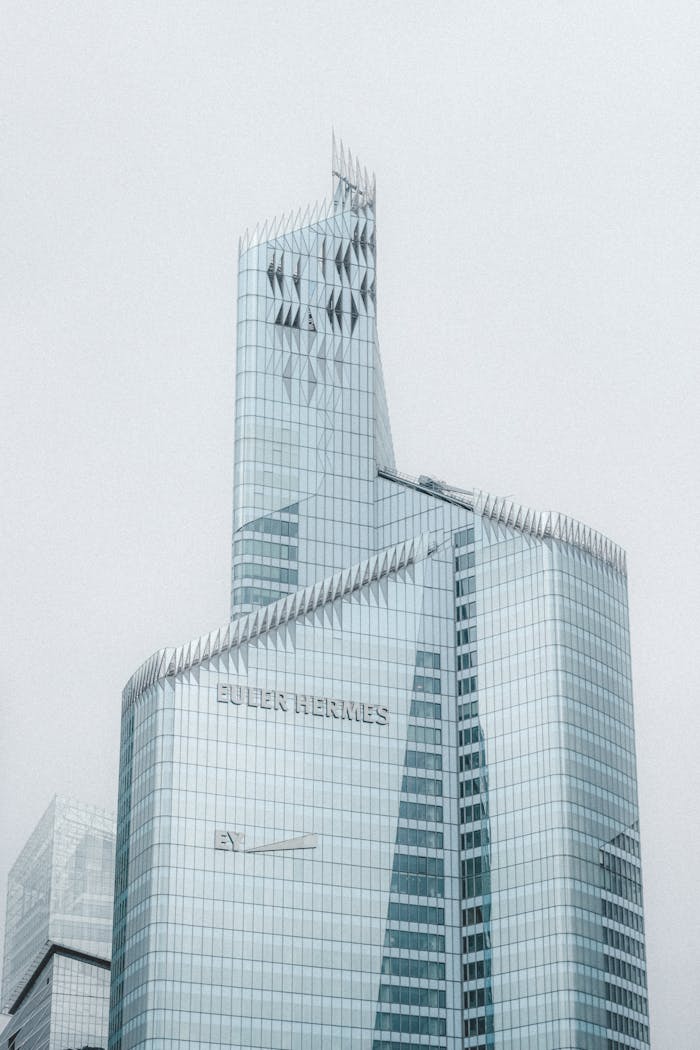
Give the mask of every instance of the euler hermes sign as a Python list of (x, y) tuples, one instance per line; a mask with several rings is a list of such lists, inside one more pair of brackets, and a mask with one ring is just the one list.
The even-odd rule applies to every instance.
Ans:
[(359, 702), (314, 697), (304, 694), (266, 690), (231, 684), (218, 684), (216, 700), (220, 703), (251, 707), (269, 711), (292, 711), (296, 714), (300, 714), (345, 721), (367, 723), (383, 726), (388, 724), (389, 716), (388, 707)]

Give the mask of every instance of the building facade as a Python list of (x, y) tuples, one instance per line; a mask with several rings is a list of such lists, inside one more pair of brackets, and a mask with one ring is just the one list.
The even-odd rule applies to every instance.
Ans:
[(13, 1016), (0, 1037), (7, 1050), (97, 1050), (107, 1045), (116, 822), (113, 817), (93, 807), (57, 796), (46, 811), (10, 872), (8, 882), (2, 994), (3, 1010)]
[(334, 152), (334, 194), (329, 203), (246, 236), (240, 250), (236, 382), (231, 622), (178, 648), (160, 650), (130, 679), (123, 696), (110, 1050), (230, 1047), (275, 1050), (482, 1048), (505, 1050), (644, 1050), (648, 1031), (625, 557), (615, 544), (576, 521), (396, 470), (377, 339), (375, 184), (342, 149)]

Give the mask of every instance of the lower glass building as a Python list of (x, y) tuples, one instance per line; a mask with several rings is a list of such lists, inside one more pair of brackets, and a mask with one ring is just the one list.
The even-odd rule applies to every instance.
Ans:
[(577, 521), (422, 477), (407, 478), (395, 466), (376, 332), (375, 186), (343, 149), (334, 150), (334, 194), (329, 202), (243, 239), (240, 257), (236, 389), (232, 614), (226, 625), (177, 648), (159, 650), (130, 679), (123, 696), (110, 1030), (111, 1050), (226, 1047), (290, 1050), (492, 1047), (502, 1050), (614, 1050), (649, 1046), (625, 559), (619, 547)]
[(114, 869), (115, 817), (82, 803), (57, 796), (46, 811), (10, 872), (8, 882), (2, 995), (3, 1011), (12, 1015), (0, 1038), (7, 1050), (99, 1050), (107, 1045)]

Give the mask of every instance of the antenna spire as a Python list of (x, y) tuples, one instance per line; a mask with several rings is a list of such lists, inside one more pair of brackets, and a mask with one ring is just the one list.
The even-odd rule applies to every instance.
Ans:
[(333, 126), (332, 131), (332, 174), (343, 186), (337, 187), (334, 196), (337, 201), (346, 200), (348, 193), (356, 203), (361, 205), (374, 204), (376, 192), (376, 176), (368, 174), (367, 169), (362, 167), (358, 158), (353, 156), (350, 150), (344, 146), (342, 140), (336, 139), (335, 130)]

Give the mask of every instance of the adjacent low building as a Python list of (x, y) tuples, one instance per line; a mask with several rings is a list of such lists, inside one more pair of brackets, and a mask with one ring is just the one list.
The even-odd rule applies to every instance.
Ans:
[(9, 873), (8, 884), (2, 993), (3, 1011), (13, 1016), (2, 1034), (3, 1045), (12, 1050), (103, 1050), (107, 1044), (108, 1007), (111, 957), (115, 835), (115, 817), (88, 805), (58, 796), (52, 802)]

